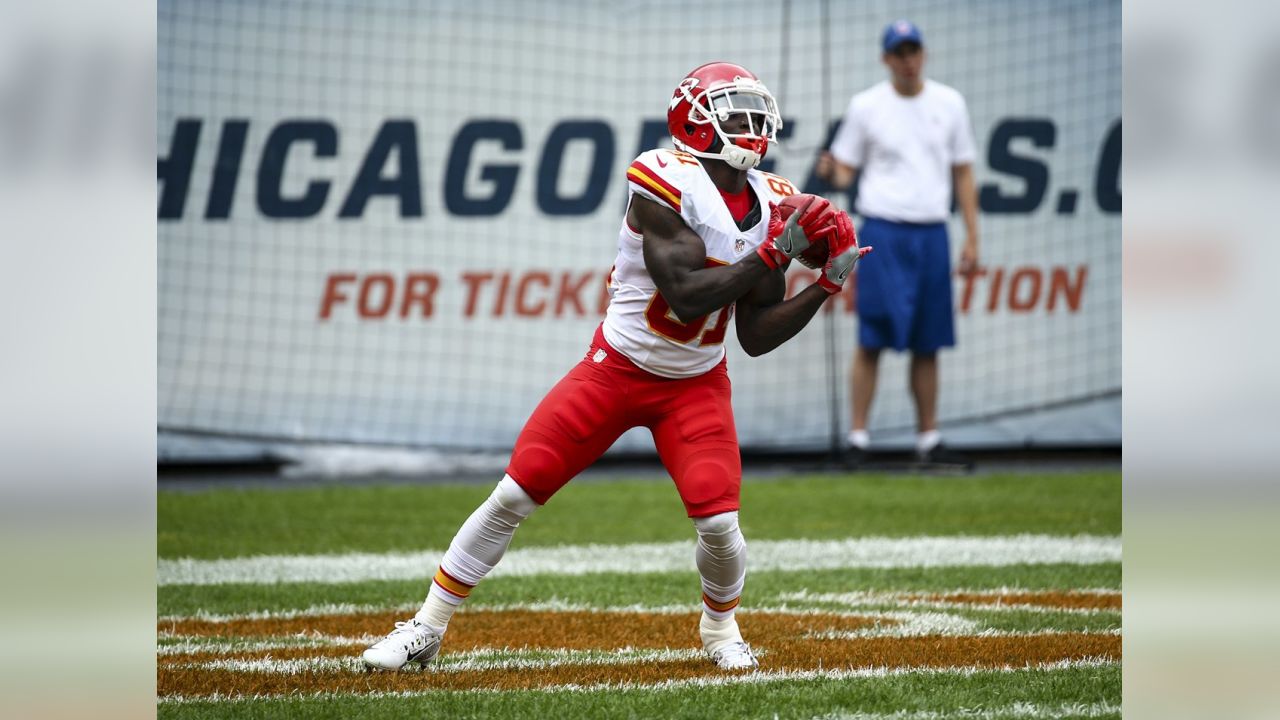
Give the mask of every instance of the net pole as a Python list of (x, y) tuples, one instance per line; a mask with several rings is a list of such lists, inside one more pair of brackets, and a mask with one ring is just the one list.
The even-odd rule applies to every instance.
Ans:
[[(838, 461), (840, 456), (839, 418), (838, 357), (836, 342), (836, 309), (829, 307), (825, 313), (825, 333), (826, 341), (829, 418), (829, 454), (832, 462)], [(829, 34), (830, 21), (829, 12), (829, 0), (820, 0), (820, 48), (821, 74), (820, 115), (824, 125), (829, 122), (830, 112), (830, 57)], [(819, 147), (818, 151), (822, 152), (824, 148)]]

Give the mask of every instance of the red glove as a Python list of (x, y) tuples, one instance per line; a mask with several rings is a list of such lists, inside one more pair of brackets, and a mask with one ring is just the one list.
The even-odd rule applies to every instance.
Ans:
[(830, 295), (840, 292), (849, 274), (860, 258), (873, 250), (871, 247), (859, 247), (853, 223), (847, 213), (839, 212), (835, 225), (835, 232), (828, 241), (831, 249), (828, 260), (818, 280), (818, 284)]
[(777, 269), (798, 256), (813, 243), (836, 232), (836, 214), (843, 214), (826, 199), (812, 194), (798, 194), (784, 199), (781, 207), (770, 202), (770, 218), (767, 231), (767, 239), (756, 251), (770, 268)]

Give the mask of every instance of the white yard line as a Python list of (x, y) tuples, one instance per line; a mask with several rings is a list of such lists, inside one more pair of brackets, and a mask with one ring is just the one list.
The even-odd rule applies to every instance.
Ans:
[[(1013, 637), (1024, 638), (1062, 635), (1121, 636), (1123, 632), (1118, 628), (1099, 630), (1068, 630), (1056, 629), (1025, 631), (990, 629), (967, 631), (961, 623), (945, 624), (907, 622), (898, 626), (880, 626), (851, 631), (826, 631), (811, 633), (807, 637), (832, 640), (861, 639), (881, 637), (927, 637), (937, 636), (990, 638), (994, 637), (1009, 638)], [(952, 621), (964, 621), (964, 619), (952, 617)]]
[[(587, 651), (560, 649), (529, 651), (509, 651), (481, 650), (442, 656), (430, 665), (430, 673), (450, 673), (491, 670), (539, 670), (565, 666), (606, 666), (653, 662), (668, 662), (685, 661), (704, 657), (701, 649), (682, 649), (599, 651)], [(177, 669), (221, 670), (244, 673), (280, 674), (289, 675), (338, 672), (363, 673), (365, 669), (363, 661), (356, 655), (345, 658), (322, 657), (291, 659), (260, 658), (256, 659), (221, 659), (188, 663), (180, 663), (169, 666)]]
[[(967, 637), (1031, 637), (1070, 634), (1099, 635), (1122, 635), (1121, 629), (1089, 630), (1061, 630), (1013, 631), (993, 629), (980, 629), (976, 622), (964, 618), (943, 614), (879, 613), (869, 617), (886, 617), (901, 618), (901, 624), (885, 624), (853, 631), (825, 631), (807, 634), (812, 638), (832, 640), (859, 639), (882, 637), (913, 637), (936, 636)], [(197, 636), (173, 636), (172, 641), (157, 646), (157, 657), (166, 657), (203, 653), (222, 655), (303, 648), (346, 647), (360, 650), (381, 638), (373, 636), (318, 636), (300, 640), (296, 638), (253, 641), (213, 641)], [(565, 653), (578, 653), (579, 658), (609, 653), (603, 650), (583, 651), (540, 649), (531, 652), (496, 649), (483, 649), (442, 655), (435, 667), (446, 665), (451, 669), (483, 669), (527, 667), (539, 667), (540, 658), (571, 657)], [(653, 655), (650, 660), (686, 659)], [(474, 661), (487, 664), (465, 667), (460, 666)], [(534, 658), (533, 664), (527, 664), (529, 656)], [(701, 654), (691, 650), (694, 657)]]
[(201, 610), (190, 616), (174, 615), (160, 616), (157, 621), (159, 626), (190, 620), (222, 623), (244, 620), (285, 620), (298, 618), (337, 615), (364, 615), (391, 612), (398, 612), (412, 614), (421, 607), (420, 603), (404, 603), (392, 606), (380, 605), (361, 605), (346, 603), (315, 605), (300, 609), (252, 611), (247, 613), (232, 613), (228, 614), (210, 613)]
[[(157, 621), (159, 627), (191, 620), (219, 623), (247, 620), (286, 620), (298, 618), (339, 615), (364, 615), (390, 613), (402, 613), (409, 616), (419, 609), (421, 603), (407, 603), (394, 606), (323, 604), (305, 608), (275, 611), (256, 611), (240, 614), (215, 614), (202, 611), (190, 616), (161, 616)], [(872, 617), (892, 615), (892, 611), (870, 607), (874, 605), (892, 605), (899, 604), (885, 600), (874, 603), (842, 599), (831, 599), (829, 603), (839, 607), (813, 607), (814, 603), (828, 602), (824, 598), (864, 597), (861, 593), (827, 595), (801, 592), (782, 595), (781, 600), (801, 603), (801, 608), (787, 603), (758, 605), (739, 608), (738, 614), (762, 613), (796, 615), (831, 615), (845, 617)], [(549, 612), (633, 613), (676, 615), (696, 613), (699, 609), (698, 604), (601, 606), (552, 600), (543, 602), (484, 605), (465, 605), (459, 610), (460, 614), (518, 611)], [(943, 605), (937, 609), (1000, 610), (998, 606), (952, 604), (952, 609)], [(1070, 612), (1066, 609), (1028, 606), (1028, 610), (1041, 610), (1045, 612)], [(902, 607), (923, 608), (922, 604), (908, 603)], [(169, 631), (162, 629), (159, 636), (164, 638)]]
[[(420, 608), (421, 603), (403, 603), (395, 606), (339, 604), (321, 604), (299, 609), (254, 611), (240, 614), (219, 614), (200, 611), (190, 616), (160, 616), (158, 626), (192, 620), (221, 623), (249, 620), (284, 620), (309, 617), (340, 615), (364, 615), (390, 613), (406, 613), (410, 616)], [(516, 611), (671, 614), (686, 614), (699, 612), (700, 604), (693, 603), (678, 605), (654, 605), (634, 604), (622, 606), (601, 606), (553, 600), (529, 603), (483, 604), (467, 604), (458, 609), (460, 614)], [(798, 609), (780, 605), (741, 609), (737, 612), (779, 612), (793, 614), (819, 614), (850, 615), (854, 614), (821, 609)]]
[[(992, 603), (951, 601), (944, 599), (946, 595), (973, 594), (997, 596), (1038, 592), (1005, 588), (989, 590), (965, 590), (817, 593), (804, 590), (779, 595), (777, 599), (787, 602), (827, 604), (838, 606), (843, 609), (865, 609), (885, 606), (945, 610), (955, 609), (998, 612), (1013, 612), (1017, 611), (1044, 614), (1068, 614), (1091, 615), (1102, 613), (1121, 613), (1120, 608), (1073, 608), (1021, 603)], [(1074, 594), (1107, 595), (1120, 595), (1118, 590), (1089, 589), (1068, 591)], [(922, 595), (936, 596), (940, 599), (926, 599)]]
[(312, 649), (327, 647), (364, 647), (378, 641), (382, 636), (336, 636), (317, 634), (313, 635), (285, 637), (269, 640), (216, 641), (197, 636), (178, 636), (167, 634), (161, 634), (161, 639), (169, 642), (161, 642), (157, 647), (157, 656), (161, 657), (199, 653), (209, 653), (223, 655), (245, 652), (259, 652), (285, 649), (302, 648)]
[[(1121, 544), (1120, 537), (1019, 535), (991, 537), (925, 537), (891, 538), (875, 537), (835, 540), (806, 540), (750, 541), (747, 547), (751, 571), (972, 566), (1061, 563), (1088, 564), (1120, 562)], [(185, 559), (159, 560), (156, 577), (159, 585), (211, 585), (237, 583), (307, 582), (332, 584), (382, 580), (425, 579), (434, 573), (442, 550), (408, 553), (324, 555), (275, 555), (213, 560)], [(601, 573), (634, 574), (694, 570), (694, 542), (539, 547), (511, 550), (491, 576), (578, 575)]]
[(695, 648), (679, 649), (629, 649), (614, 651), (554, 649), (542, 649), (531, 651), (476, 650), (453, 654), (442, 655), (430, 666), (432, 672), (455, 672), (498, 669), (541, 669), (569, 665), (612, 665), (649, 662), (673, 662), (690, 660), (705, 657), (703, 651)]
[[(688, 687), (707, 687), (737, 684), (752, 684), (799, 680), (871, 678), (915, 675), (961, 675), (968, 676), (985, 673), (1010, 673), (1030, 671), (1049, 671), (1093, 667), (1118, 667), (1120, 662), (1109, 658), (1098, 657), (1019, 666), (984, 667), (978, 666), (959, 666), (943, 668), (873, 668), (795, 671), (762, 671), (746, 674), (730, 674), (699, 678), (666, 681), (654, 684), (625, 683), (608, 683), (585, 686), (569, 684), (522, 691), (520, 692), (584, 692), (629, 690), (658, 691)], [(355, 693), (338, 693), (328, 692), (307, 694), (246, 696), (217, 694), (209, 696), (193, 696), (175, 695), (158, 697), (160, 704), (179, 704), (209, 702), (236, 702), (255, 701), (275, 698), (327, 700), (341, 697), (378, 698), (402, 698), (426, 696), (449, 691), (426, 690), (418, 691)], [(476, 689), (467, 692), (501, 693), (510, 691)]]
[(884, 619), (892, 622), (851, 631), (816, 633), (811, 636), (827, 639), (849, 639), (879, 637), (914, 637), (940, 635), (955, 636), (967, 636), (979, 634), (981, 626), (978, 622), (958, 616), (944, 613), (918, 612), (890, 612), (865, 612), (865, 617), (876, 619)]
[[(893, 621), (853, 631), (826, 631), (810, 633), (809, 637), (832, 640), (884, 637), (962, 636), (981, 637), (1027, 637), (1068, 634), (1121, 635), (1121, 629), (1091, 630), (1060, 630), (1012, 631), (981, 628), (981, 624), (971, 619), (944, 613), (885, 611), (872, 611), (855, 616), (874, 620), (883, 619)], [(379, 640), (382, 636), (336, 636), (317, 633), (301, 636), (287, 636), (272, 640), (243, 640), (221, 641), (199, 636), (190, 636), (162, 633), (156, 655), (163, 657), (201, 653), (220, 655), (304, 648), (345, 647), (360, 649)], [(569, 658), (574, 662), (588, 657), (608, 655), (614, 657), (630, 652), (650, 652), (646, 651), (575, 651), (560, 649), (540, 649), (529, 651), (498, 649), (481, 649), (443, 655), (437, 663), (447, 664), (450, 668), (474, 661), (486, 663), (483, 668), (492, 669), (502, 667), (542, 667), (537, 663), (546, 658)], [(656, 660), (672, 659), (656, 654), (646, 658)], [(529, 657), (536, 658), (533, 665), (524, 664)], [(461, 669), (482, 669), (477, 666)]]

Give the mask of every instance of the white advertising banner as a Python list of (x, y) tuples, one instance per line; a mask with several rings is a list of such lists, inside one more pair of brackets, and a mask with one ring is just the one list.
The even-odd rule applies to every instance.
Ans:
[[(901, 14), (924, 30), (928, 75), (961, 91), (968, 101), (978, 149), (983, 269), (954, 283), (958, 345), (942, 354), (942, 425), (954, 445), (1118, 444), (1120, 440), (1120, 3), (904, 2), (891, 7), (812, 2), (543, 2), (405, 3), (353, 1), (319, 4), (160, 2), (158, 74), (159, 430), (218, 438), (368, 443), (466, 450), (507, 449), (539, 399), (582, 356), (600, 319), (626, 193), (625, 168), (641, 150), (666, 143), (666, 100), (685, 73), (708, 60), (731, 60), (752, 69), (777, 95), (785, 122), (782, 144), (769, 152), (768, 169), (850, 208), (849, 194), (831, 193), (812, 176), (814, 162), (852, 94), (886, 77), (879, 59), (879, 30)], [(820, 449), (848, 427), (848, 365), (857, 335), (852, 293), (846, 292), (794, 340), (763, 358), (747, 358), (730, 335), (729, 360), (740, 439), (747, 449)], [(909, 437), (914, 421), (903, 356), (884, 361), (871, 431), (889, 443)], [(643, 429), (623, 436), (621, 450), (651, 448)], [(954, 254), (965, 234), (957, 212), (950, 225)], [(792, 271), (793, 286), (807, 281), (802, 268)]]

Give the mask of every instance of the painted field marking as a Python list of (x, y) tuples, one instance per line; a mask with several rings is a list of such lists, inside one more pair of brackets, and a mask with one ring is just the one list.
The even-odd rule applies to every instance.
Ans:
[[(1036, 606), (941, 604), (937, 605), (888, 599), (912, 593), (813, 593), (798, 591), (777, 596), (781, 603), (764, 602), (739, 609), (738, 614), (764, 613), (807, 614), (825, 614), (845, 616), (866, 616), (878, 605), (916, 609), (1017, 610), (1051, 613), (1070, 613), (1074, 609)], [(321, 604), (298, 609), (253, 611), (246, 613), (211, 613), (200, 611), (190, 615), (169, 615), (157, 618), (160, 627), (188, 620), (222, 623), (236, 622), (244, 620), (286, 620), (310, 617), (395, 613), (414, 614), (422, 603), (413, 602), (388, 606), (344, 604)], [(642, 603), (604, 606), (555, 600), (541, 602), (488, 604), (476, 602), (465, 605), (458, 611), (460, 615), (518, 610), (550, 612), (638, 613), (676, 615), (690, 613), (697, 604), (667, 605), (646, 605)]]
[(157, 656), (162, 657), (200, 653), (227, 655), (244, 652), (260, 652), (296, 648), (353, 647), (365, 647), (379, 640), (380, 636), (367, 635), (361, 636), (334, 636), (330, 635), (296, 636), (266, 640), (238, 640), (212, 641), (206, 637), (196, 636), (183, 636), (161, 633), (160, 642), (157, 647)]
[[(509, 669), (547, 667), (563, 664), (597, 664), (601, 658), (610, 657), (608, 664), (642, 661), (668, 661), (702, 656), (699, 650), (682, 650), (669, 652), (689, 653), (688, 657), (672, 655), (665, 651), (640, 650), (611, 652), (540, 648), (535, 650), (488, 649), (449, 653), (441, 656), (431, 666), (438, 670)], [(1032, 637), (1058, 635), (1122, 635), (1121, 629), (1090, 630), (1057, 630), (1013, 631), (981, 628), (978, 623), (967, 618), (939, 613), (896, 613), (884, 612), (865, 617), (897, 621), (855, 631), (824, 631), (809, 633), (805, 637), (828, 640), (841, 640), (883, 637), (967, 636), (978, 637)], [(378, 640), (379, 636), (322, 636), (301, 640), (292, 637), (273, 640), (247, 640), (213, 641), (201, 636), (177, 636), (157, 647), (157, 656), (163, 658), (196, 654), (233, 655), (297, 649), (348, 648), (355, 654)], [(209, 666), (205, 669), (237, 669)], [(238, 658), (261, 660), (269, 658)]]
[[(776, 597), (781, 601), (828, 606), (834, 605), (842, 609), (872, 609), (886, 607), (941, 610), (974, 610), (981, 611), (1095, 615), (1101, 613), (1119, 613), (1120, 591), (1111, 589), (1074, 589), (1067, 591), (1036, 591), (1014, 588), (996, 588), (987, 590), (956, 589), (933, 591), (861, 591), (838, 593), (818, 593), (802, 590), (780, 594)], [(1050, 602), (1056, 597), (1065, 602), (1092, 596), (1106, 602), (1104, 607), (1070, 607)], [(1040, 602), (1007, 602), (1005, 598), (1023, 598), (1039, 596)], [(948, 598), (967, 597), (970, 601), (956, 601)]]
[[(696, 660), (704, 657), (704, 652), (698, 648), (656, 650), (638, 649), (620, 651), (540, 650), (532, 652), (483, 650), (443, 655), (431, 664), (431, 672), (440, 673), (491, 670), (541, 670), (570, 665), (600, 666)], [(363, 673), (365, 669), (361, 658), (354, 656), (346, 658), (318, 657), (298, 659), (257, 658), (253, 659), (229, 658), (190, 663), (175, 663), (166, 667), (206, 670), (224, 670), (247, 673), (297, 674), (334, 672)]]
[[(533, 669), (575, 664), (616, 664), (634, 662), (668, 662), (702, 657), (702, 652), (695, 649), (663, 650), (629, 649), (611, 651), (537, 648), (530, 650), (492, 648), (442, 654), (432, 665), (434, 671), (452, 671), (494, 669)], [(855, 631), (823, 631), (807, 633), (804, 637), (827, 640), (842, 640), (884, 637), (966, 636), (977, 637), (1015, 637), (1026, 638), (1059, 635), (1122, 635), (1121, 629), (1085, 631), (1053, 629), (1049, 630), (1015, 631), (981, 628), (977, 622), (961, 617), (937, 613), (897, 613), (887, 612), (866, 616), (894, 621)], [(381, 638), (376, 636), (339, 636), (320, 635), (302, 640), (294, 636), (271, 640), (237, 640), (218, 642), (199, 636), (179, 636), (159, 646), (157, 656), (164, 658), (197, 654), (216, 655), (233, 655), (297, 649), (348, 648), (354, 654)], [(253, 666), (218, 665), (223, 660), (194, 663), (176, 662), (174, 666), (247, 671), (267, 671)], [(332, 658), (316, 657), (314, 670), (347, 670), (345, 665), (331, 664)], [(251, 662), (272, 660), (268, 656), (260, 658), (230, 658), (226, 662)], [(763, 657), (768, 651), (757, 648), (757, 655)]]
[[(165, 637), (194, 651), (158, 656), (158, 692), (163, 695), (234, 693), (269, 695), (315, 692), (354, 692), (501, 687), (533, 689), (553, 685), (645, 684), (718, 675), (696, 643), (697, 611), (682, 614), (512, 611), (479, 612), (450, 631), (449, 648), (425, 674), (364, 673), (360, 644), (312, 647), (299, 644), (360, 640), (388, 627), (395, 616), (388, 612), (363, 616), (342, 615), (219, 623), (197, 620), (180, 621), (160, 630)], [(766, 666), (775, 671), (935, 666), (1030, 664), (1085, 658), (1119, 659), (1122, 646), (1119, 630), (1097, 632), (1060, 630), (992, 631), (981, 621), (946, 612), (882, 610), (869, 613), (744, 613), (740, 622)], [(204, 642), (227, 642), (230, 654), (200, 647)], [(280, 648), (235, 647), (278, 639)]]
[[(751, 571), (974, 566), (1063, 563), (1082, 564), (1112, 563), (1121, 561), (1120, 537), (1020, 535), (989, 537), (924, 537), (894, 538), (874, 537), (834, 540), (749, 541)], [(434, 573), (442, 550), (408, 553), (321, 555), (270, 555), (214, 560), (189, 559), (161, 559), (157, 565), (158, 586), (305, 582), (331, 584), (384, 580), (426, 579)], [(665, 543), (539, 547), (510, 550), (490, 576), (577, 575), (604, 573), (636, 574), (695, 570), (693, 541)]]

